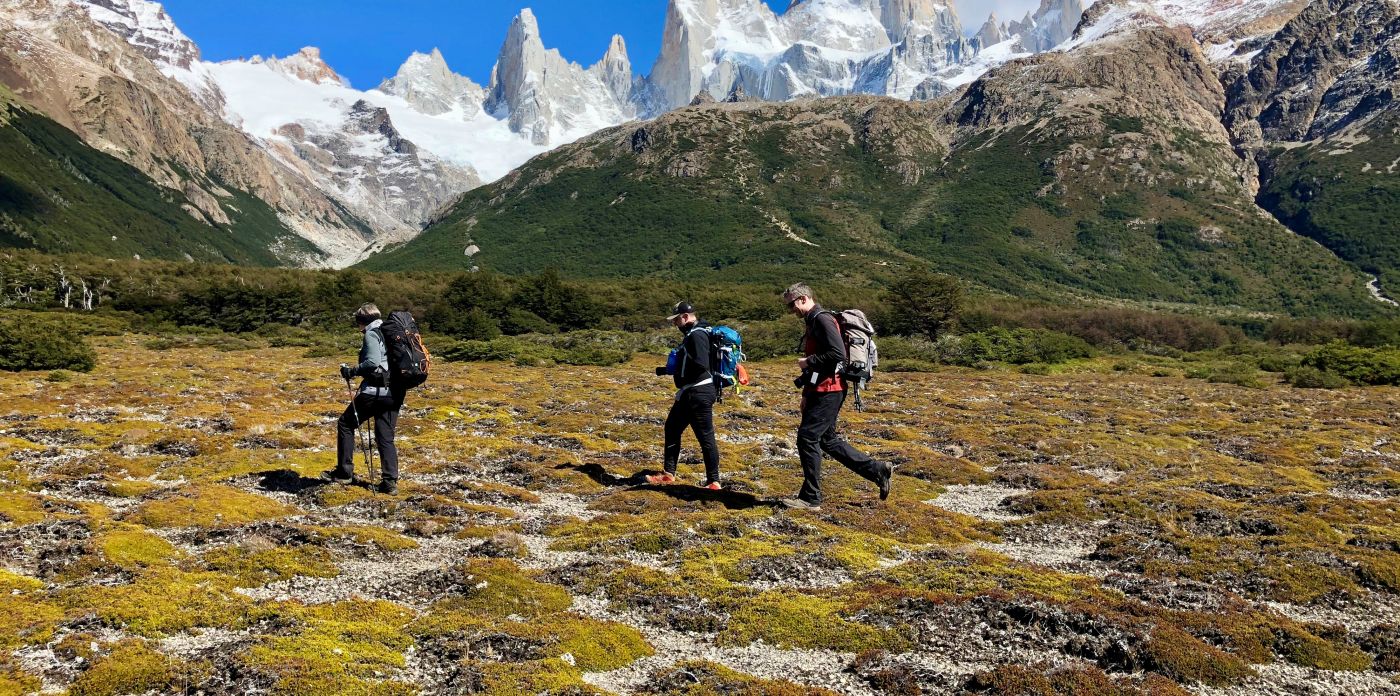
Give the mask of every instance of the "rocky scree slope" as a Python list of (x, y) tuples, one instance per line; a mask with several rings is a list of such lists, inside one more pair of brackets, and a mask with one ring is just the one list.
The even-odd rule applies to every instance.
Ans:
[(1378, 311), (1359, 273), (1324, 249), (1290, 232), (1254, 205), (1253, 169), (1238, 156), (1225, 125), (1226, 96), (1215, 68), (1188, 27), (1113, 11), (1108, 7), (1087, 17), (1078, 46), (1018, 60), (991, 71), (958, 93), (924, 104), (868, 97), (771, 104), (704, 104), (674, 112), (647, 124), (614, 128), (539, 158), (495, 184), (470, 193), (417, 240), (366, 262), (368, 268), (462, 268), (476, 265), (516, 273), (554, 265), (576, 274), (712, 274), (726, 279), (777, 281), (793, 275), (857, 279), (884, 276), (900, 265), (921, 261), (996, 290), (1041, 297), (1089, 296), (1151, 302), (1228, 305), (1273, 311), (1366, 313)]

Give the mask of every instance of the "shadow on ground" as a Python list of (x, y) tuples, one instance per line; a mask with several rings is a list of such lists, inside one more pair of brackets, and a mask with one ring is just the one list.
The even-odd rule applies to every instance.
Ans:
[[(282, 469), (262, 473), (258, 484), (259, 488), (266, 491), (298, 494), (332, 484), (332, 482), (316, 477), (310, 478), (304, 477), (292, 470)], [(346, 484), (368, 489), (374, 487), (373, 482), (358, 477), (350, 484)]]
[(646, 479), (648, 475), (660, 473), (654, 470), (644, 470), (625, 477), (610, 473), (601, 465), (594, 463), (579, 465), (560, 465), (559, 469), (568, 469), (582, 473), (600, 485), (611, 487), (624, 487), (636, 490), (648, 490), (658, 492), (685, 502), (718, 503), (731, 510), (742, 510), (760, 507), (773, 507), (777, 505), (776, 501), (761, 498), (750, 493), (728, 490), (715, 491), (696, 486), (682, 484), (660, 485), (647, 484)]

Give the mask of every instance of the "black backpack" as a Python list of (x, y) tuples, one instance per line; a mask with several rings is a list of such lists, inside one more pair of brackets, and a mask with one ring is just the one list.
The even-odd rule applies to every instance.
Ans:
[(427, 380), (431, 363), (431, 356), (424, 343), (414, 318), (407, 310), (391, 312), (379, 327), (387, 346), (390, 377), (390, 384), (396, 388), (411, 389), (421, 385)]

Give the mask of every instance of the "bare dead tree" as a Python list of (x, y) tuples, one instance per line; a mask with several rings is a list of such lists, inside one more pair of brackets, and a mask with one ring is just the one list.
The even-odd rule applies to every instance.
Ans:
[(59, 279), (55, 290), (55, 299), (62, 305), (64, 309), (70, 309), (71, 305), (74, 288), (73, 282), (69, 279), (63, 266), (59, 265), (55, 265), (55, 273)]

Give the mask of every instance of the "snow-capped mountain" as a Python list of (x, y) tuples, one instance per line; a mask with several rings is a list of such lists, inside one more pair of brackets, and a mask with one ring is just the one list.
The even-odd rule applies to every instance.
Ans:
[[(1046, 0), (1020, 20), (1004, 22), (992, 14), (969, 36), (951, 0), (794, 0), (785, 11), (775, 12), (762, 0), (669, 0), (660, 54), (648, 75), (635, 74), (622, 37), (615, 36), (598, 62), (585, 68), (547, 47), (533, 13), (526, 8), (514, 19), (486, 87), (452, 71), (440, 50), (411, 54), (393, 77), (366, 91), (348, 84), (312, 47), (290, 56), (213, 63), (201, 60), (199, 50), (154, 0), (44, 0), (65, 7), (76, 7), (139, 51), (166, 76), (178, 80), (207, 112), (238, 128), (275, 159), (373, 227), (377, 238), (398, 239), (415, 234), (437, 209), (470, 188), (502, 176), (531, 157), (604, 128), (638, 118), (649, 118), (698, 100), (778, 100), (860, 93), (928, 100), (958, 89), (998, 65), (1044, 51), (1063, 50), (1104, 37), (1119, 20), (1189, 26), (1216, 62), (1250, 57), (1251, 41), (1274, 30), (1298, 12), (1307, 0), (1102, 0), (1076, 38), (1086, 4), (1083, 0)], [(21, 5), (40, 0), (0, 0)]]
[(425, 115), (438, 116), (456, 111), (466, 118), (475, 117), (481, 110), (486, 97), (486, 90), (468, 78), (452, 72), (441, 52), (435, 48), (429, 54), (414, 52), (399, 69), (394, 77), (386, 80), (379, 85), (378, 90), (389, 95), (400, 97)]

